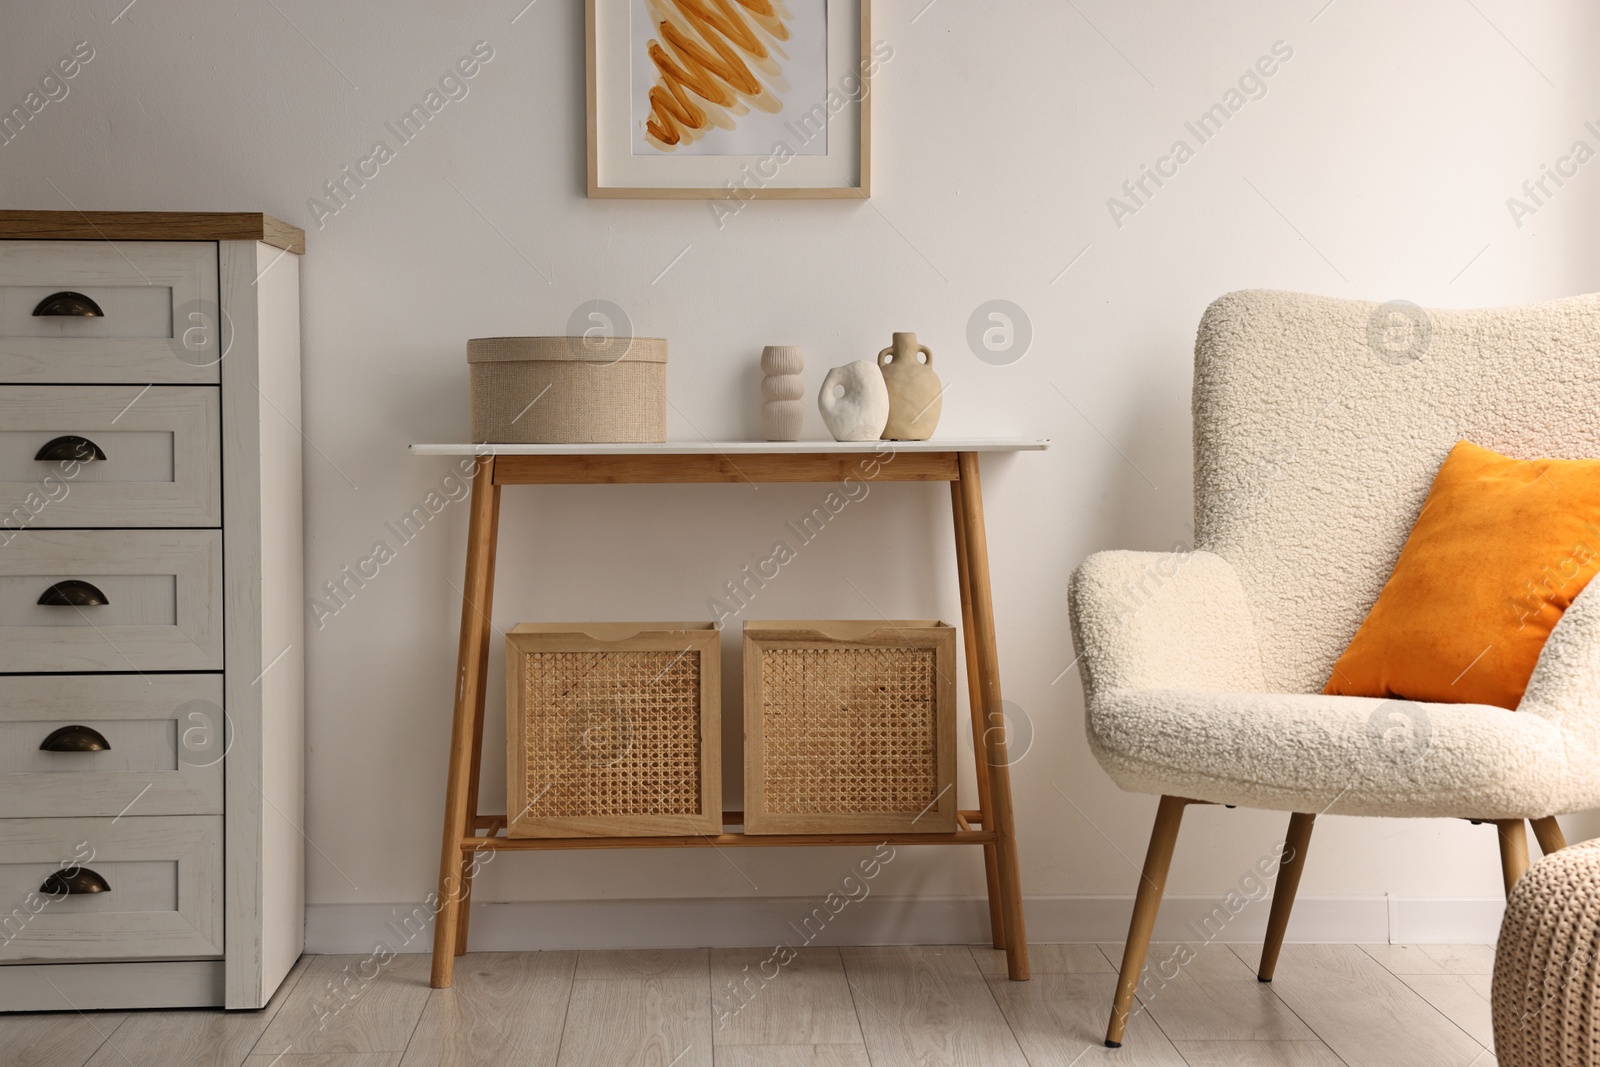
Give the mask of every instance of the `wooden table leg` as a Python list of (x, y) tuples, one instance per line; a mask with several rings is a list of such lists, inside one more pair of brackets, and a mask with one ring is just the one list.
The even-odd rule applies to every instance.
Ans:
[(987, 755), (990, 803), (986, 818), (991, 818), (996, 836), (995, 848), (1009, 977), (1017, 982), (1030, 978), (1017, 857), (1008, 762), (989, 569), (977, 453), (961, 452), (958, 457), (962, 525), (965, 531), (968, 579), (972, 606), (971, 632), (976, 646), (985, 730), (982, 737)]
[[(982, 817), (981, 826), (986, 830), (991, 828), (988, 763), (984, 738), (985, 730), (976, 638), (974, 631), (968, 556), (959, 482), (951, 482), (951, 489), (957, 563), (968, 686), (978, 804)], [(994, 844), (985, 844), (983, 850), (993, 948), (1006, 948), (997, 858)]]
[[(476, 704), (472, 734), (472, 748), (469, 779), (465, 809), (467, 834), (474, 834), (474, 822), (479, 810), (479, 790), (482, 754), (484, 711), (484, 683), (480, 682), (480, 693)], [(461, 856), (461, 888), (454, 955), (464, 955), (467, 949), (473, 879), (478, 857), (473, 853), (462, 851)]]
[(479, 458), (472, 490), (448, 780), (446, 798), (431, 982), (433, 988), (448, 988), (452, 984), (459, 923), (470, 886), (463, 863), (462, 839), (471, 834), (475, 805), (476, 759), (480, 753), (489, 646), (500, 490), (493, 480), (495, 460), (492, 456)]

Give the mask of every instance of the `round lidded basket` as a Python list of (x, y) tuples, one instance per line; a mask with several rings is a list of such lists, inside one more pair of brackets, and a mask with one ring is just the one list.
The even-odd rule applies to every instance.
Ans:
[(502, 337), (470, 339), (466, 348), (471, 378), (471, 434), (474, 443), (656, 443), (665, 441), (667, 341), (659, 338), (625, 337)]

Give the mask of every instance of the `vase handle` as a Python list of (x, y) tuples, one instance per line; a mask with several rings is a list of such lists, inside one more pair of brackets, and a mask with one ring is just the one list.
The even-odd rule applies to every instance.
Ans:
[(893, 353), (894, 349), (892, 345), (881, 350), (877, 356), (877, 362), (879, 367), (885, 366), (884, 357)]
[(933, 357), (931, 350), (928, 346), (921, 344), (917, 345), (918, 351), (927, 356), (925, 366), (931, 366)]

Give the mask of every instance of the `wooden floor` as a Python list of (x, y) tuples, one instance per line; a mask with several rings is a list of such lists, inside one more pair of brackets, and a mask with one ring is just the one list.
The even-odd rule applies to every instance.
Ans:
[[(1033, 945), (1033, 981), (1010, 983), (1001, 952), (957, 946), (809, 949), (786, 961), (767, 950), (481, 953), (459, 959), (453, 990), (430, 990), (427, 956), (303, 958), (268, 1007), (258, 1013), (146, 1012), (0, 1016), (0, 1061), (18, 1067), (787, 1067), (1064, 1067), (1105, 1063), (1169, 1067), (1491, 1067), (1490, 946), (1288, 945), (1271, 987), (1255, 982), (1251, 947), (1212, 944), (1160, 985), (1152, 972), (1122, 1050), (1101, 1047), (1119, 945)], [(1157, 945), (1149, 960), (1168, 961), (1176, 947)]]

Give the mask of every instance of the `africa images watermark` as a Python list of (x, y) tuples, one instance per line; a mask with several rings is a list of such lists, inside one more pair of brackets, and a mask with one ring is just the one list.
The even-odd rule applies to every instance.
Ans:
[(763, 189), (777, 178), (783, 166), (798, 156), (797, 148), (805, 146), (827, 132), (829, 119), (853, 103), (864, 100), (870, 91), (870, 78), (876, 75), (882, 65), (894, 58), (894, 48), (880, 39), (872, 44), (870, 58), (861, 62), (859, 72), (853, 69), (843, 75), (838, 84), (829, 90), (824, 101), (785, 123), (785, 128), (794, 136), (794, 144), (787, 140), (776, 141), (769, 153), (754, 163), (741, 166), (741, 177), (723, 182), (728, 195), (722, 199), (707, 200), (707, 204), (719, 230), (724, 228), (727, 219), (737, 215), (755, 196), (755, 191)]
[(1190, 942), (1179, 942), (1168, 956), (1145, 967), (1138, 983), (1139, 1004), (1132, 1014), (1136, 1015), (1146, 1011), (1156, 996), (1198, 957), (1198, 952), (1220, 937), (1230, 923), (1251, 906), (1267, 899), (1269, 890), (1282, 866), (1295, 861), (1295, 850), (1281, 839), (1271, 850), (1245, 871), (1232, 889), (1200, 919), (1187, 921), (1186, 929), (1195, 936), (1198, 948), (1192, 948)]
[[(324, 987), (313, 1007), (319, 1029), (324, 1029), (331, 1020), (364, 997), (382, 972), (406, 946), (429, 930), (442, 910), (451, 902), (465, 907), (469, 891), (465, 879), (458, 877), (452, 880), (446, 896), (442, 897), (436, 892), (429, 892), (420, 905), (403, 914), (398, 913), (384, 925), (396, 940), (393, 948), (385, 941), (378, 942), (370, 954), (358, 962), (346, 965), (336, 974), (324, 980)], [(473, 877), (494, 859), (496, 852), (491, 849), (474, 849), (467, 878)]]
[(416, 139), (431, 120), (442, 112), (450, 102), (464, 100), (470, 92), (470, 82), (495, 55), (494, 48), (485, 41), (477, 41), (472, 47), (469, 55), (462, 56), (437, 79), (437, 87), (430, 87), (419, 102), (414, 104), (396, 120), (385, 123), (385, 129), (396, 139), (393, 147), (386, 138), (376, 139), (367, 155), (357, 160), (354, 166), (345, 165), (336, 178), (324, 183), (325, 198), (309, 197), (306, 204), (319, 230), (324, 228), (327, 220), (349, 206), (359, 191), (380, 174), (382, 167), (397, 158), (399, 150)]
[(492, 453), (492, 445), (482, 444), (475, 447), (475, 455), (458, 459), (453, 470), (442, 477), (438, 484), (396, 521), (385, 521), (384, 528), (394, 539), (393, 545), (387, 537), (376, 540), (369, 551), (354, 563), (341, 566), (338, 577), (322, 582), (322, 596), (308, 596), (306, 603), (319, 632), (326, 627), (328, 620), (347, 608), (367, 585), (382, 573), (383, 568), (398, 558), (399, 550), (414, 541), (430, 523), (452, 503), (461, 502), (470, 496), (472, 479), (477, 469), (478, 457)]
[[(1412, 302), (1398, 298), (1374, 306), (1368, 317), (1365, 330), (1366, 352), (1388, 366), (1405, 368), (1423, 359), (1430, 349), (1434, 325), (1428, 311)], [(1186, 523), (1191, 539), (1175, 541), (1169, 550), (1143, 562), (1137, 579), (1125, 578), (1121, 589), (1115, 591), (1119, 620), (1140, 610), (1194, 558), (1198, 537), (1193, 518)], [(1268, 492), (1280, 481), (1298, 456), (1301, 447), (1293, 442), (1274, 446), (1253, 463), (1234, 486), (1214, 490), (1212, 508), (1231, 513), (1259, 506)], [(1539, 590), (1530, 580), (1522, 601), (1512, 595), (1513, 610), (1525, 607)], [(1346, 385), (1316, 413), (1314, 421), (1320, 419), (1350, 387)], [(1574, 549), (1574, 556), (1581, 556), (1580, 564), (1586, 565), (1592, 557), (1583, 555), (1581, 545)], [(1565, 581), (1565, 569), (1572, 559), (1558, 562)]]
[(1294, 50), (1286, 41), (1278, 40), (1271, 45), (1270, 54), (1260, 56), (1221, 97), (1194, 120), (1184, 122), (1185, 131), (1195, 140), (1193, 146), (1185, 135), (1174, 140), (1167, 154), (1158, 157), (1153, 164), (1141, 164), (1139, 175), (1122, 182), (1122, 196), (1107, 197), (1106, 205), (1112, 221), (1119, 230), (1127, 218), (1138, 213), (1168, 181), (1177, 177), (1181, 167), (1195, 157), (1197, 150), (1222, 132), (1224, 126), (1250, 102), (1264, 98), (1268, 92), (1268, 80), (1294, 56)]
[(896, 856), (896, 850), (885, 841), (879, 844), (872, 855), (853, 866), (841, 879), (836, 889), (832, 890), (797, 923), (790, 921), (785, 925), (796, 935), (793, 943), (786, 939), (774, 946), (770, 954), (759, 962), (753, 974), (749, 964), (743, 968), (739, 979), (725, 982), (713, 1006), (719, 1030), (726, 1028), (730, 1021), (782, 976), (783, 970), (798, 958), (798, 949), (810, 945), (850, 905), (863, 903), (871, 893), (870, 884)]
[[(841, 490), (829, 490), (820, 503), (812, 506), (799, 520), (784, 523), (785, 529), (793, 534), (799, 547), (803, 548), (818, 537), (831, 521), (838, 517), (850, 503), (863, 501), (870, 491), (869, 482), (876, 478), (885, 464), (892, 462), (896, 454), (892, 445), (885, 441), (881, 449), (860, 461), (855, 470), (844, 478)], [(765, 558), (744, 567), (739, 576), (724, 583), (727, 601), (717, 597), (708, 598), (707, 609), (718, 627), (743, 613), (769, 581), (779, 578), (782, 568), (798, 558), (798, 549), (779, 539)]]
[(29, 891), (19, 906), (12, 909), (10, 913), (0, 916), (0, 948), (6, 947), (26, 932), (31, 921), (52, 904), (65, 899), (71, 892), (67, 881), (77, 876), (83, 865), (95, 859), (96, 849), (86, 840), (75, 843), (72, 858), (59, 861), (55, 872), (45, 880), (38, 891)]
[(8, 513), (0, 517), (0, 532), (3, 536), (0, 547), (8, 546), (20, 531), (32, 524), (49, 505), (66, 499), (72, 489), (68, 483), (82, 471), (83, 465), (94, 458), (87, 443), (82, 443), (77, 456), (57, 461), (55, 469), (46, 474), (37, 487), (28, 491), (21, 502)]
[[(1566, 153), (1556, 158), (1552, 164), (1541, 164), (1540, 172), (1536, 177), (1523, 181), (1519, 195), (1507, 197), (1506, 207), (1517, 229), (1522, 228), (1526, 217), (1538, 214), (1567, 182), (1577, 177), (1582, 166), (1596, 157), (1596, 149), (1585, 139), (1577, 138)], [(1600, 126), (1593, 119), (1584, 123), (1584, 131), (1600, 145)]]
[(69, 83), (96, 55), (94, 48), (85, 40), (74, 45), (69, 55), (58, 60), (54, 68), (39, 79), (37, 86), (26, 94), (21, 104), (0, 115), (0, 148), (8, 145), (20, 135), (50, 104), (62, 102), (70, 93)]

